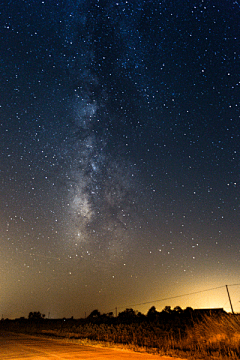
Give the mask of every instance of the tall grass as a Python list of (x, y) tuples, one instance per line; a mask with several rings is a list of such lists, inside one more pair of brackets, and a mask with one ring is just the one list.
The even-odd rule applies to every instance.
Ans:
[[(5, 328), (6, 330), (48, 335), (48, 336), (63, 337), (77, 341), (91, 342), (102, 346), (116, 346), (126, 347), (138, 351), (145, 351), (157, 354), (175, 356), (191, 359), (202, 359), (235, 360), (240, 359), (240, 317), (225, 314), (216, 316), (204, 316), (200, 318), (195, 317), (185, 323), (183, 319), (180, 321), (171, 323), (143, 321), (136, 323), (119, 323), (117, 318), (111, 320), (111, 322), (95, 322), (80, 320), (71, 320), (67, 321), (55, 320), (45, 320), (38, 323), (31, 323), (28, 321), (18, 323), (13, 321), (5, 324)], [(1, 329), (4, 324), (2, 322)]]
[(187, 328), (185, 336), (181, 342), (182, 349), (188, 349), (192, 350), (204, 359), (218, 359), (222, 360), (229, 359), (240, 359), (240, 320), (239, 316), (229, 315), (224, 315), (215, 317), (209, 316), (204, 316), (201, 320), (194, 322), (192, 327)]
[(173, 329), (169, 331), (165, 331), (161, 329), (161, 324), (150, 324), (145, 322), (138, 324), (83, 324), (67, 329), (62, 328), (58, 334), (64, 335), (70, 338), (77, 338), (81, 339), (86, 338), (95, 341), (119, 344), (129, 347), (135, 350), (143, 350), (158, 354), (183, 357), (191, 359), (202, 359), (235, 360), (240, 359), (240, 317), (229, 315), (223, 315), (221, 316), (205, 316), (200, 319), (194, 321), (185, 328)]

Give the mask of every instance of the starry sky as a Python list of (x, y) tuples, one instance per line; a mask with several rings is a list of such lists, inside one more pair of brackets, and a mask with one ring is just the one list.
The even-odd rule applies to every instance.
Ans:
[(159, 311), (167, 305), (198, 308), (221, 307), (231, 311), (225, 285), (229, 285), (234, 310), (240, 312), (240, 196), (239, 192), (240, 156), (240, 2), (231, 0), (150, 0), (53, 0), (2, 0), (0, 4), (0, 41), (1, 47), (0, 108), (0, 313), (4, 318), (27, 317), (30, 311), (39, 311), (51, 317), (82, 317), (97, 308), (100, 312), (121, 311), (130, 306), (145, 313), (154, 304)]

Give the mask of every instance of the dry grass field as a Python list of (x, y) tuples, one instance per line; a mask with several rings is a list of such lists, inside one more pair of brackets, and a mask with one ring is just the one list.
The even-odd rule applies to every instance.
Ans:
[(116, 317), (97, 314), (99, 316), (85, 319), (64, 319), (54, 320), (47, 319), (31, 320), (27, 319), (9, 320), (4, 320), (0, 322), (0, 327), (5, 330), (19, 332), (62, 338), (67, 338), (72, 341), (84, 344), (89, 344), (97, 346), (117, 347), (126, 348), (137, 351), (155, 354), (192, 359), (212, 359), (225, 360), (229, 359), (234, 360), (240, 359), (240, 316), (228, 314), (224, 313), (220, 315), (207, 315), (197, 316), (193, 311), (187, 314), (183, 312), (172, 311), (159, 313), (155, 312), (153, 317), (143, 315), (128, 309), (122, 314), (127, 316), (120, 316)]

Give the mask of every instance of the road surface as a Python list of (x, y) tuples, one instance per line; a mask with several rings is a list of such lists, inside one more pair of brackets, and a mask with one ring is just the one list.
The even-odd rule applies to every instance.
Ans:
[(46, 360), (44, 359), (52, 360), (75, 360), (90, 359), (103, 360), (107, 359), (116, 360), (122, 359), (141, 360), (181, 360), (176, 358), (164, 357), (155, 355), (136, 353), (131, 351), (116, 349), (87, 346), (82, 345), (64, 340), (56, 339), (52, 339), (22, 334), (17, 334), (0, 331), (0, 360)]

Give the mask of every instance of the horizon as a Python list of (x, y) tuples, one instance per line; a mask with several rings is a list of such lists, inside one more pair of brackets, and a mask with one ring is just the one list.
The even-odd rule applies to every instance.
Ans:
[[(73, 317), (75, 319), (81, 319), (85, 318), (94, 310), (98, 310), (102, 314), (107, 314), (113, 312), (114, 317), (116, 317), (116, 312), (118, 313), (130, 308), (143, 314), (146, 315), (149, 309), (153, 306), (156, 308), (156, 311), (160, 312), (164, 310), (165, 306), (170, 306), (172, 311), (173, 309), (178, 306), (183, 310), (187, 309), (189, 307), (194, 310), (198, 310), (203, 309), (203, 310), (212, 309), (222, 309), (228, 313), (232, 313), (230, 302), (226, 289), (226, 285), (217, 288), (207, 289), (197, 292), (190, 294), (184, 294), (173, 297), (174, 301), (174, 305), (165, 304), (163, 307), (157, 306), (157, 303), (163, 303), (173, 298), (166, 299), (162, 299), (143, 303), (139, 304), (134, 304), (123, 306), (117, 306), (108, 311), (102, 311), (97, 307), (89, 311), (88, 315), (87, 312), (82, 310), (78, 313), (85, 314), (80, 316), (74, 316), (74, 314), (66, 316), (55, 317), (51, 317), (51, 313), (49, 311), (45, 312), (41, 310), (40, 313), (45, 315), (45, 319), (60, 319), (64, 318), (68, 319)], [(220, 306), (221, 302), (215, 301), (216, 307), (215, 305), (195, 307), (190, 305), (183, 307), (179, 305), (179, 298), (183, 297), (195, 295), (202, 293), (219, 290), (225, 289), (226, 294), (225, 295), (228, 300), (228, 305), (225, 301), (225, 306)], [(18, 319), (22, 317), (26, 319), (30, 312), (28, 314), (14, 317), (11, 317), (10, 320)], [(232, 284), (227, 287), (233, 287), (240, 286), (240, 284)], [(238, 311), (233, 308), (235, 314), (240, 313), (240, 305)], [(2, 313), (2, 319), (9, 319), (9, 317), (4, 317)], [(31, 312), (40, 310), (34, 309), (34, 311), (32, 308)], [(235, 293), (230, 291), (230, 295)], [(139, 308), (145, 309), (140, 311)], [(225, 293), (223, 291), (221, 295)], [(233, 298), (235, 299), (235, 295)]]

